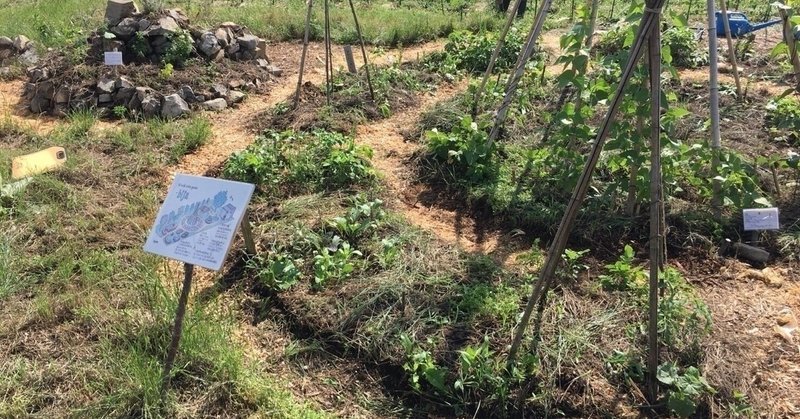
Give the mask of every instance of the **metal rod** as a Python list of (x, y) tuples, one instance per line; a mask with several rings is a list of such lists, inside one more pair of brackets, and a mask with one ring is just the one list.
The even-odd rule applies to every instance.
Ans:
[(713, 211), (716, 217), (721, 216), (721, 187), (720, 182), (716, 178), (719, 172), (720, 132), (718, 68), (717, 33), (715, 19), (715, 0), (707, 0), (708, 37), (709, 49), (709, 77), (710, 99), (711, 136), (712, 160), (712, 187), (713, 191), (712, 206)]

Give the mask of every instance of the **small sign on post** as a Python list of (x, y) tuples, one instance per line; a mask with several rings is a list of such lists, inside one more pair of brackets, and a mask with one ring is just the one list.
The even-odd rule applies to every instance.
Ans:
[(122, 52), (118, 51), (108, 51), (104, 53), (104, 64), (108, 66), (120, 66), (124, 65)]
[(743, 214), (744, 230), (747, 231), (774, 230), (779, 229), (779, 212), (778, 208), (762, 208), (760, 209), (744, 209)]
[[(182, 331), (182, 327), (190, 290), (194, 266), (196, 265), (217, 271), (221, 269), (238, 226), (242, 223), (246, 210), (255, 188), (252, 184), (181, 174), (177, 174), (159, 211), (144, 247), (145, 251), (184, 262), (184, 279), (176, 313), (171, 342), (168, 350), (163, 372), (161, 392), (162, 398), (166, 394)], [(254, 251), (251, 235), (247, 241), (249, 251)]]

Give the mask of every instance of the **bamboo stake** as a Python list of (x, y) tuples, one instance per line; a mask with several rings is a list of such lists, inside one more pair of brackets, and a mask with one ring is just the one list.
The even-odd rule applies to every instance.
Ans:
[(655, 23), (651, 29), (648, 45), (649, 52), (651, 107), (651, 136), (650, 140), (651, 156), (650, 185), (650, 244), (649, 248), (650, 266), (649, 292), (648, 341), (648, 386), (649, 400), (653, 405), (658, 397), (658, 389), (657, 372), (659, 361), (658, 328), (659, 284), (660, 274), (663, 270), (662, 249), (662, 221), (663, 199), (662, 195), (660, 127), (661, 71), (660, 15), (655, 15)]
[(479, 102), (484, 92), (485, 87), (489, 78), (490, 77), (505, 41), (506, 37), (521, 4), (522, 0), (515, 0), (513, 7), (508, 11), (506, 21), (499, 37), (480, 85), (476, 91), (473, 99), (472, 116), (476, 117), (479, 110)]
[(496, 140), (499, 135), (500, 130), (506, 118), (508, 110), (519, 82), (525, 70), (526, 65), (532, 54), (535, 48), (538, 37), (541, 32), (545, 19), (549, 11), (552, 0), (544, 0), (541, 5), (530, 31), (525, 45), (524, 52), (518, 58), (513, 74), (509, 79), (506, 85), (505, 95), (496, 115), (493, 127), (488, 140), (489, 147)]
[(588, 32), (585, 45), (586, 45), (587, 49), (591, 49), (593, 42), (593, 38), (595, 31), (596, 24), (599, 5), (599, 0), (591, 0), (591, 15), (589, 25)]
[(365, 45), (360, 26), (356, 12), (352, 0), (348, 0), (349, 4), (353, 17), (356, 29), (360, 44), (368, 86), (371, 98), (374, 103), (375, 97), (373, 86), (372, 86), (370, 73)]
[(307, 9), (303, 47), (300, 64), (298, 80), (297, 86), (294, 98), (293, 109), (298, 107), (301, 91), (303, 76), (309, 41), (310, 31), (310, 23), (312, 11), (312, 0), (307, 0)]
[(540, 272), (539, 277), (524, 310), (521, 320), (517, 326), (508, 357), (508, 365), (513, 364), (517, 353), (520, 347), (524, 333), (528, 326), (533, 309), (538, 301), (545, 295), (553, 280), (555, 271), (560, 261), (576, 219), (581, 205), (586, 195), (593, 173), (598, 161), (606, 139), (622, 101), (622, 97), (639, 59), (646, 39), (653, 25), (653, 17), (661, 11), (665, 0), (647, 0), (645, 12), (642, 16), (635, 42), (631, 47), (629, 58), (621, 77), (619, 85), (602, 124), (598, 132), (582, 173), (562, 219), (555, 237), (549, 249), (547, 259)]
[(330, 33), (329, 6), (329, 0), (324, 0), (324, 33), (325, 65), (326, 87), (326, 102), (329, 107), (330, 105), (332, 71)]
[[(625, 209), (626, 214), (632, 218), (636, 215), (637, 193), (637, 189), (636, 180), (637, 180), (640, 167), (639, 161), (634, 160), (630, 169), (629, 177), (628, 194)], [(643, 137), (644, 131), (644, 118), (641, 116), (637, 116), (636, 121), (636, 132)], [(633, 155), (638, 156), (641, 151), (641, 142), (637, 140), (634, 144)]]
[(719, 172), (720, 132), (718, 69), (717, 34), (715, 20), (715, 4), (714, 0), (707, 0), (708, 37), (709, 47), (709, 77), (710, 99), (711, 136), (712, 160), (712, 186), (713, 190), (712, 207), (714, 214), (717, 218), (721, 215), (721, 187), (720, 182), (716, 178)]
[(742, 90), (738, 68), (738, 64), (736, 56), (736, 51), (733, 43), (731, 29), (730, 29), (727, 5), (727, 0), (720, 0), (720, 5), (723, 19), (723, 23), (727, 41), (729, 56), (729, 60), (733, 68), (733, 73), (737, 91), (737, 100), (742, 100), (743, 98)]
[(798, 81), (797, 85), (797, 89), (800, 90), (800, 58), (798, 58), (798, 53), (796, 43), (789, 18), (788, 14), (785, 9), (780, 9), (780, 15), (783, 21), (783, 38), (787, 45), (791, 62), (793, 66), (795, 75)]

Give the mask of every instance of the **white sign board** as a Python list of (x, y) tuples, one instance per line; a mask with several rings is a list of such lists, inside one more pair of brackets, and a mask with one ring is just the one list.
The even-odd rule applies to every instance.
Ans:
[(159, 211), (154, 225), (144, 246), (145, 251), (213, 270), (220, 270), (254, 190), (255, 186), (251, 184), (183, 174), (177, 174)]
[(104, 52), (104, 64), (110, 66), (117, 66), (124, 65), (122, 52), (114, 51), (109, 52)]
[(779, 229), (779, 212), (778, 208), (764, 208), (760, 209), (743, 209), (744, 231), (767, 230), (774, 230)]

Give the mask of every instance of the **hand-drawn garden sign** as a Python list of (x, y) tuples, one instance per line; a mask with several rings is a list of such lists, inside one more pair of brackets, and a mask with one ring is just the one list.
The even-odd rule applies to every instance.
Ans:
[(241, 223), (249, 250), (254, 251), (248, 221), (242, 224), (246, 209), (256, 186), (251, 184), (183, 174), (177, 174), (161, 207), (143, 249), (156, 254), (184, 262), (184, 281), (176, 312), (172, 338), (165, 363), (162, 380), (161, 394), (163, 398), (169, 385), (171, 370), (174, 363), (182, 331), (182, 325), (190, 290), (194, 265), (218, 271), (222, 267), (238, 227)]

